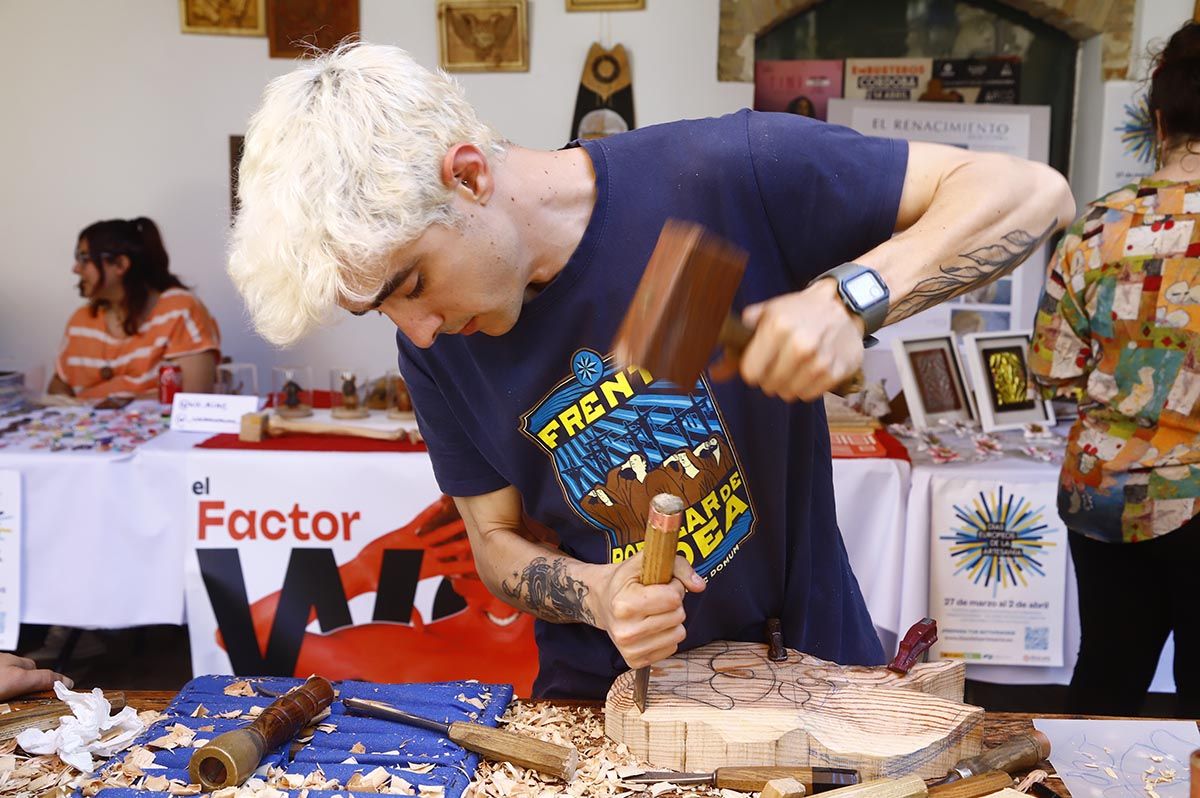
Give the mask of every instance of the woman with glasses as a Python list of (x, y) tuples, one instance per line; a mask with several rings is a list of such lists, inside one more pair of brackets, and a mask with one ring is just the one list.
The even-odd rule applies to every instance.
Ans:
[(159, 366), (165, 361), (181, 367), (184, 392), (211, 392), (221, 345), (218, 326), (202, 303), (169, 271), (167, 255), (158, 229), (152, 220), (144, 217), (132, 220), (110, 220), (93, 223), (79, 234), (73, 271), (78, 277), (78, 291), (88, 302), (69, 319), (48, 392), (86, 398), (155, 395)]

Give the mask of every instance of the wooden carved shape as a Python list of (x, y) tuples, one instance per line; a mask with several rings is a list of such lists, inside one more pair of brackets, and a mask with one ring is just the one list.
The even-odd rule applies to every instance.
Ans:
[(618, 676), (608, 694), (605, 709), (606, 734), (657, 767), (703, 772), (727, 765), (822, 766), (858, 769), (862, 780), (913, 774), (928, 778), (943, 776), (957, 760), (979, 754), (982, 748), (984, 710), (963, 703), (964, 664), (944, 661), (916, 665), (905, 677), (881, 667), (842, 666), (788, 649), (787, 660), (772, 663), (765, 644), (718, 641), (677, 655), (652, 666), (644, 714), (633, 705), (633, 672)]

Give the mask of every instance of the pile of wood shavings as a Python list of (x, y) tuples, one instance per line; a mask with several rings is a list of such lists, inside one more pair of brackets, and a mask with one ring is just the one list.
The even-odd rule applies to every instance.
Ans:
[(605, 736), (603, 716), (599, 710), (586, 707), (568, 707), (542, 703), (516, 701), (500, 719), (501, 727), (560, 744), (574, 746), (579, 752), (579, 765), (573, 780), (566, 784), (509, 763), (483, 760), (473, 780), (464, 794), (464, 798), (549, 798), (553, 796), (570, 796), (594, 798), (679, 798), (750, 798), (752, 794), (732, 790), (701, 787), (681, 787), (665, 782), (649, 785), (629, 783), (621, 779), (649, 770), (661, 770), (638, 760), (623, 743), (617, 743)]

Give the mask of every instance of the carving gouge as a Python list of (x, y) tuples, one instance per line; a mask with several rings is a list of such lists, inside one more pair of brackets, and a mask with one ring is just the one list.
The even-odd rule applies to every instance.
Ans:
[(578, 753), (574, 748), (555, 744), (511, 731), (463, 721), (444, 723), (408, 713), (386, 703), (366, 699), (346, 698), (342, 702), (348, 712), (396, 722), (436, 732), (465, 748), (489, 759), (505, 761), (566, 781), (573, 779), (578, 761)]
[(725, 766), (706, 773), (661, 771), (643, 773), (624, 778), (625, 782), (647, 784), (666, 782), (678, 785), (702, 785), (745, 792), (761, 792), (768, 781), (783, 778), (791, 778), (803, 783), (807, 795), (859, 783), (858, 771), (851, 769), (820, 767), (752, 766), (739, 767)]
[[(671, 494), (662, 493), (655, 496), (650, 503), (642, 555), (641, 580), (643, 585), (668, 584), (672, 578), (680, 527), (686, 506), (683, 500)], [(640, 711), (645, 712), (650, 666), (644, 666), (635, 672), (633, 701)]]
[(979, 756), (963, 759), (956, 763), (945, 777), (929, 784), (933, 786), (948, 783), (993, 771), (1002, 771), (1011, 775), (1018, 771), (1027, 770), (1049, 756), (1051, 750), (1050, 741), (1042, 732), (1036, 730), (1027, 734), (1023, 734), (1001, 745), (983, 752)]

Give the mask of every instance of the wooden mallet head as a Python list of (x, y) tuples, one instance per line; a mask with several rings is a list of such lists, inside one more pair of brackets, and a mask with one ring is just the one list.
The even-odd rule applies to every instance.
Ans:
[(710, 360), (718, 342), (729, 337), (727, 321), (736, 291), (745, 269), (747, 253), (695, 223), (674, 220), (667, 220), (614, 341), (613, 350), (619, 367), (634, 365), (647, 370), (655, 379), (666, 379), (689, 392)]

